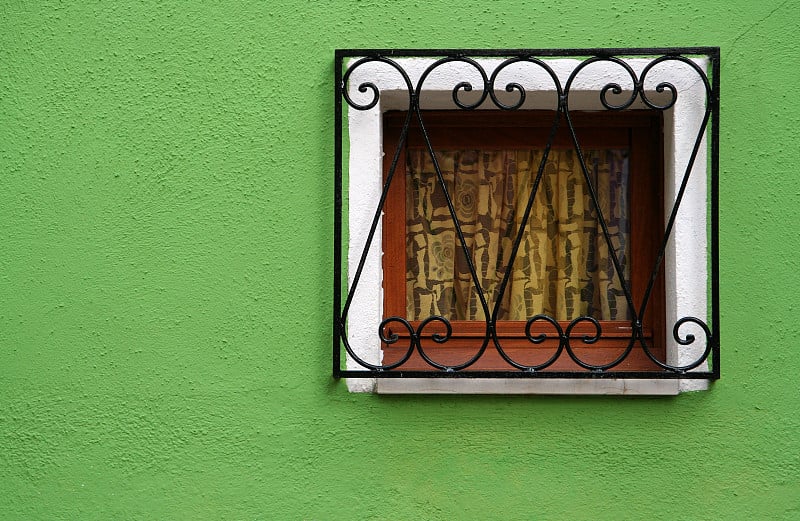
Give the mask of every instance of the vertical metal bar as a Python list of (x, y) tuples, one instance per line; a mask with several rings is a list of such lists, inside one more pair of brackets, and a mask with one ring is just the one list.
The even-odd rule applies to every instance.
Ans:
[(333, 306), (332, 371), (333, 377), (339, 379), (341, 370), (340, 348), (341, 329), (342, 325), (340, 317), (341, 305), (342, 261), (342, 131), (342, 99), (341, 95), (342, 67), (342, 55), (340, 50), (336, 50), (334, 63), (335, 71), (334, 101), (335, 113), (335, 153), (334, 222), (334, 271)]
[(709, 52), (712, 63), (712, 88), (713, 96), (711, 140), (712, 157), (711, 162), (711, 208), (712, 292), (712, 334), (714, 344), (712, 350), (712, 371), (714, 379), (720, 379), (720, 345), (719, 274), (719, 129), (720, 107), (720, 50), (718, 47)]

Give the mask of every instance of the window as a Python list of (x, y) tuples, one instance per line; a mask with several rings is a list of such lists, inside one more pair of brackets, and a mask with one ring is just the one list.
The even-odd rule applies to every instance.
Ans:
[[(592, 365), (610, 364), (625, 352), (631, 333), (631, 317), (622, 283), (615, 270), (575, 149), (563, 120), (547, 154), (534, 201), (516, 255), (513, 246), (523, 222), (523, 213), (542, 162), (553, 118), (544, 112), (474, 112), (430, 111), (422, 116), (451, 200), (491, 317), (499, 300), (495, 325), (501, 349), (524, 370), (543, 365), (554, 355), (559, 342), (552, 325), (542, 320), (532, 322), (527, 330), (532, 335), (550, 335), (550, 339), (535, 345), (526, 338), (526, 321), (537, 314), (553, 317), (565, 331), (573, 320), (585, 315), (601, 322), (604, 336), (596, 344), (573, 347), (581, 359)], [(417, 123), (410, 128), (395, 175), (404, 182), (392, 182), (384, 208), (383, 229), (383, 317), (404, 316), (416, 328), (431, 315), (446, 317), (452, 329), (448, 346), (427, 350), (428, 362), (416, 351), (402, 367), (407, 370), (428, 370), (433, 362), (447, 368), (468, 362), (476, 350), (475, 338), (483, 336), (486, 316), (429, 154)], [(615, 255), (635, 303), (643, 300), (659, 245), (650, 231), (662, 223), (661, 113), (656, 111), (580, 112), (571, 116), (613, 243), (617, 244)], [(644, 336), (656, 357), (665, 360), (663, 273), (654, 282), (644, 322)], [(399, 111), (384, 113), (384, 150), (397, 150), (405, 114)], [(653, 371), (660, 370), (636, 344), (617, 369)], [(465, 371), (509, 369), (509, 365), (497, 349), (489, 349)], [(384, 366), (401, 359), (408, 350), (403, 342), (382, 343)], [(559, 358), (542, 370), (582, 370), (569, 356)], [(572, 332), (576, 337), (594, 333), (593, 323), (577, 323)], [(501, 299), (497, 299), (512, 253), (515, 259)], [(385, 334), (409, 337), (406, 329), (389, 325)], [(446, 334), (444, 322), (431, 322), (429, 333)], [(384, 181), (389, 176), (393, 156), (384, 155)]]
[[(715, 49), (624, 51), (625, 59), (614, 58), (609, 51), (475, 51), (477, 60), (453, 53), (408, 52), (409, 58), (398, 58), (399, 51), (337, 51), (337, 216), (335, 264), (337, 282), (342, 280), (345, 256), (348, 280), (334, 289), (334, 376), (347, 376), (350, 390), (378, 390), (384, 392), (610, 392), (673, 393), (719, 376), (718, 347), (715, 175), (717, 168), (715, 145), (707, 163), (705, 134), (713, 115), (712, 146), (716, 144), (718, 53)], [(410, 275), (406, 238), (408, 218), (402, 203), (431, 195), (408, 184), (407, 163), (415, 176), (431, 176), (429, 142), (443, 163), (456, 164), (455, 155), (482, 154), (498, 164), (535, 164), (544, 151), (530, 143), (551, 143), (549, 164), (567, 158), (573, 130), (592, 174), (607, 175), (609, 159), (624, 167), (613, 172), (625, 186), (625, 231), (586, 232), (597, 245), (613, 244), (614, 255), (580, 244), (585, 254), (606, 267), (617, 256), (612, 275), (589, 282), (603, 291), (572, 286), (554, 299), (572, 302), (559, 312), (542, 308), (546, 318), (522, 320), (533, 308), (515, 314), (503, 303), (494, 318), (484, 320), (493, 303), (490, 290), (485, 305), (476, 305), (475, 294), (461, 301), (473, 316), (432, 307), (430, 294), (450, 293), (442, 302), (458, 302), (457, 290), (426, 286)], [(638, 310), (653, 269), (641, 269), (663, 253), (664, 260), (644, 316)], [(490, 241), (514, 242), (515, 230), (498, 231)], [(383, 162), (402, 182), (383, 184)], [(562, 133), (549, 140), (550, 124), (557, 113)], [(483, 344), (477, 360), (463, 354), (476, 345)], [(509, 249), (484, 248), (483, 252), (506, 257)], [(523, 270), (507, 278), (538, 281)], [(624, 287), (614, 287), (613, 273), (623, 273)], [(551, 213), (531, 229), (562, 218)], [(417, 130), (419, 117), (425, 122), (428, 140)], [(430, 256), (436, 253), (427, 245), (415, 253)], [(483, 275), (488, 265), (484, 259), (474, 263)], [(342, 346), (346, 351), (346, 369), (339, 366)], [(634, 306), (618, 296), (627, 289)], [(518, 157), (499, 159), (513, 149)], [(499, 212), (520, 212), (519, 205)], [(560, 58), (574, 55), (595, 57), (576, 59)], [(453, 332), (442, 341), (447, 324)], [(494, 259), (502, 275), (505, 264)], [(487, 279), (477, 285), (498, 286)], [(439, 235), (458, 235), (452, 228)], [(546, 352), (560, 355), (550, 361)], [(426, 243), (424, 234), (414, 241)], [(434, 205), (427, 211), (443, 212)], [(398, 137), (404, 146), (392, 145)]]

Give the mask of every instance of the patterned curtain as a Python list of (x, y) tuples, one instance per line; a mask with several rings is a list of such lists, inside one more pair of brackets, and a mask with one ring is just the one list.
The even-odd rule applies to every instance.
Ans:
[[(559, 320), (569, 320), (586, 315), (602, 320), (627, 320), (629, 315), (621, 283), (615, 271), (575, 150), (551, 150), (509, 282), (503, 297), (499, 320), (524, 320), (542, 312)], [(439, 150), (436, 155), (490, 310), (493, 309), (543, 152), (539, 150)], [(484, 320), (484, 313), (430, 156), (427, 151), (411, 149), (407, 158), (407, 313), (410, 320), (420, 320), (432, 315), (441, 315), (451, 320)], [(627, 150), (584, 150), (584, 157), (626, 281), (629, 277), (629, 234), (627, 183), (628, 169)]]

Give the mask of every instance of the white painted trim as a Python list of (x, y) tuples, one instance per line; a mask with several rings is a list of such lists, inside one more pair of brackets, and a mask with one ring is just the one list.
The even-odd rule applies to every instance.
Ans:
[(389, 378), (378, 381), (377, 392), (387, 394), (564, 394), (645, 395), (674, 395), (679, 392), (675, 380), (638, 379), (600, 379), (594, 380), (572, 379), (522, 379), (460, 378), (456, 379), (440, 378), (398, 379)]
[[(385, 110), (407, 108), (407, 91), (401, 76), (388, 65), (373, 62), (362, 66), (351, 75), (348, 93), (353, 101), (365, 103), (371, 100), (372, 92), (360, 93), (356, 87), (368, 79), (379, 87), (381, 95), (378, 105), (365, 112), (348, 108), (347, 117), (350, 143), (348, 177), (349, 234), (348, 269), (350, 283), (364, 245), (382, 187), (382, 115)], [(707, 305), (707, 198), (706, 189), (707, 149), (704, 137), (666, 254), (666, 324), (674, 324), (678, 317), (694, 316), (706, 321)], [(551, 379), (531, 380), (509, 379), (350, 379), (346, 382), (351, 392), (408, 393), (675, 394), (682, 391), (707, 389), (706, 380), (623, 380)], [(650, 71), (645, 89), (656, 100), (655, 87), (663, 78), (658, 73), (669, 68), (668, 80), (678, 89), (677, 103), (664, 113), (665, 203), (667, 210), (671, 208), (704, 113), (705, 95), (703, 84), (690, 66), (670, 61)], [(348, 335), (351, 346), (363, 360), (377, 365), (382, 355), (376, 332), (382, 316), (381, 232), (378, 228), (349, 312)], [(601, 110), (598, 91), (609, 82), (618, 82), (630, 92), (631, 82), (620, 66), (604, 61), (586, 67), (573, 82), (570, 95), (570, 110)], [(453, 86), (466, 78), (476, 85), (482, 84), (478, 72), (461, 62), (450, 64), (427, 78), (422, 97), (423, 109), (453, 108), (451, 94)], [(514, 81), (523, 85), (528, 95), (523, 109), (555, 107), (556, 94), (550, 77), (532, 65), (507, 68), (498, 79), (498, 86)], [(699, 341), (694, 346), (681, 346), (672, 340), (671, 331), (667, 331), (667, 363), (687, 364), (700, 357), (704, 346)], [(409, 58), (396, 60), (408, 74), (414, 86), (432, 59)], [(581, 61), (571, 59), (547, 60), (564, 86), (569, 75)], [(626, 62), (638, 75), (651, 60), (631, 59)], [(498, 59), (478, 61), (489, 76), (502, 61)], [(699, 339), (704, 336), (687, 324), (681, 334), (692, 333)], [(348, 356), (346, 369), (364, 369)], [(699, 59), (695, 62), (703, 71), (708, 69), (707, 60)], [(638, 99), (633, 108), (646, 108)], [(708, 370), (704, 363), (696, 370)]]

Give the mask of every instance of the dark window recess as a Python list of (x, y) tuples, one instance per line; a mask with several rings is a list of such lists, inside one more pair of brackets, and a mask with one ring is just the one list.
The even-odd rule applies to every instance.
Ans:
[[(719, 379), (718, 166), (719, 52), (717, 48), (623, 49), (464, 51), (341, 50), (336, 52), (336, 124), (333, 373), (334, 377), (665, 378)], [(374, 181), (381, 186), (368, 219), (361, 223), (364, 246), (355, 254), (342, 243), (353, 235), (343, 186), (350, 176), (348, 152), (354, 149), (361, 134), (351, 131), (349, 144), (343, 141), (350, 113), (377, 111), (381, 120), (383, 168)], [(699, 290), (708, 300), (707, 318), (679, 315), (675, 281), (682, 271), (666, 264), (670, 245), (681, 255), (674, 231), (681, 218), (690, 219), (700, 211), (709, 221), (702, 261), (707, 263), (706, 285)], [(673, 111), (686, 83), (670, 75), (692, 76), (704, 100), (696, 104), (690, 139), (665, 138), (665, 121), (677, 129), (686, 113)], [(375, 307), (375, 324), (358, 324), (363, 318), (354, 303), (366, 271), (379, 272), (382, 294), (365, 301)], [(703, 208), (680, 212), (689, 196), (691, 175), (705, 175), (706, 202)], [(688, 149), (668, 156), (687, 158), (682, 166), (666, 159), (665, 142)], [(391, 93), (383, 91), (387, 76), (394, 76)], [(374, 337), (365, 340), (365, 327)]]

